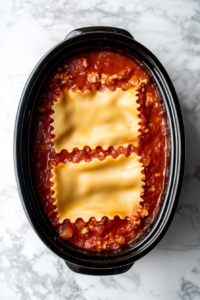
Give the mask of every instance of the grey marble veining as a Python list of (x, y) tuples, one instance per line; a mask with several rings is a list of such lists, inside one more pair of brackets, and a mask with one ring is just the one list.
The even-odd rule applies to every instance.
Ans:
[[(166, 300), (170, 299), (195, 300), (200, 299), (200, 1), (190, 0), (166, 0), (162, 1), (156, 0), (108, 0), (61, 1), (31, 0), (0, 0), (0, 160), (0, 282), (0, 299), (4, 300), (11, 299), (19, 300), (36, 299), (55, 300), (59, 299), (82, 300), (130, 299), (145, 300), (151, 299)], [(183, 113), (186, 136), (187, 149), (184, 182), (179, 203), (174, 220), (166, 235), (154, 250), (136, 263), (130, 271), (122, 275), (107, 277), (93, 277), (74, 274), (67, 268), (63, 261), (53, 254), (43, 245), (30, 226), (23, 211), (19, 198), (16, 186), (13, 167), (12, 150), (13, 131), (16, 112), (20, 95), (26, 80), (32, 69), (43, 54), (60, 41), (74, 28), (90, 25), (107, 25), (121, 27), (130, 31), (136, 39), (148, 48), (158, 57), (171, 77), (177, 92)]]

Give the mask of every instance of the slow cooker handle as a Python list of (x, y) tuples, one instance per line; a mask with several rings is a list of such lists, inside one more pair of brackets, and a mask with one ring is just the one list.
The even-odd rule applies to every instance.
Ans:
[(101, 268), (103, 269), (97, 268), (89, 268), (80, 266), (73, 264), (70, 263), (65, 261), (65, 262), (71, 271), (73, 271), (73, 272), (85, 275), (103, 276), (112, 275), (116, 275), (121, 274), (126, 272), (132, 267), (134, 263), (129, 264), (129, 265), (112, 268)]
[(133, 37), (127, 30), (115, 27), (103, 26), (91, 26), (89, 27), (84, 27), (76, 29), (72, 31), (66, 36), (65, 40), (75, 36), (78, 35), (85, 34), (83, 33), (100, 32), (111, 32), (126, 36), (130, 38), (134, 39)]

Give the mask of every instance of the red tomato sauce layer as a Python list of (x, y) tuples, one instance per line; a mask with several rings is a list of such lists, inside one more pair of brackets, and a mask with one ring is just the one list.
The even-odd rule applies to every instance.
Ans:
[[(32, 158), (33, 172), (36, 186), (42, 205), (47, 216), (52, 225), (62, 238), (73, 244), (83, 248), (94, 250), (116, 249), (126, 244), (140, 236), (148, 228), (155, 216), (159, 204), (159, 200), (163, 186), (165, 174), (166, 139), (165, 130), (165, 124), (156, 86), (151, 82), (145, 72), (132, 60), (126, 57), (116, 53), (104, 51), (93, 51), (73, 57), (60, 66), (54, 73), (48, 81), (37, 103), (34, 118), (33, 140), (32, 147)], [(54, 184), (49, 180), (52, 176), (51, 169), (52, 164), (57, 165), (60, 161), (66, 164), (69, 162), (78, 163), (82, 160), (88, 162), (95, 158), (102, 160), (109, 155), (116, 159), (121, 153), (128, 157), (133, 151), (142, 157), (141, 161), (143, 164), (145, 177), (144, 186), (145, 190), (142, 196), (141, 208), (136, 211), (133, 210), (128, 217), (122, 221), (117, 215), (112, 221), (105, 217), (98, 223), (93, 217), (86, 224), (80, 217), (74, 224), (67, 219), (60, 225), (54, 205), (55, 200), (51, 188)], [(66, 150), (62, 150), (60, 154), (56, 154), (52, 146), (52, 124), (51, 114), (53, 113), (52, 106), (59, 96), (61, 92), (67, 87), (70, 89), (83, 91), (88, 90), (95, 90), (104, 91), (107, 87), (113, 92), (117, 87), (125, 90), (134, 86), (138, 88), (139, 93), (139, 97), (138, 101), (140, 105), (139, 112), (141, 131), (139, 138), (139, 145), (136, 149), (133, 145), (129, 145), (126, 149), (121, 147), (115, 150), (111, 147), (104, 151), (99, 145), (96, 149), (92, 150), (86, 145), (84, 149), (80, 150), (76, 148), (70, 153)]]

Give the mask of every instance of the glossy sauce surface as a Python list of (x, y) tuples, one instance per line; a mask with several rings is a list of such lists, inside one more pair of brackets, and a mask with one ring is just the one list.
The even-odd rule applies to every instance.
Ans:
[[(119, 54), (105, 51), (95, 51), (79, 55), (67, 61), (57, 69), (47, 83), (37, 103), (35, 114), (33, 135), (32, 152), (33, 171), (37, 190), (45, 212), (49, 220), (60, 236), (70, 242), (80, 247), (95, 250), (114, 249), (128, 243), (143, 233), (152, 221), (159, 203), (159, 198), (162, 191), (165, 174), (165, 161), (166, 149), (165, 124), (163, 119), (163, 115), (157, 92), (157, 87), (150, 82), (148, 77), (142, 69), (133, 61)], [(99, 223), (92, 217), (87, 224), (80, 218), (73, 224), (67, 219), (60, 225), (55, 210), (53, 194), (51, 187), (53, 183), (50, 183), (52, 164), (57, 165), (60, 161), (66, 164), (70, 161), (74, 163), (78, 163), (83, 159), (88, 162), (97, 157), (99, 160), (103, 160), (108, 154), (115, 158), (122, 154), (129, 156), (133, 151), (142, 157), (141, 161), (144, 165), (145, 183), (144, 181), (145, 191), (142, 197), (143, 201), (140, 206), (146, 210), (134, 212), (124, 220), (116, 216), (113, 221), (105, 217)], [(138, 85), (139, 97), (138, 101), (140, 105), (139, 114), (141, 121), (141, 134), (138, 149), (131, 145), (126, 148), (120, 147), (115, 150), (111, 146), (106, 150), (102, 150), (100, 146), (92, 150), (86, 145), (84, 149), (80, 150), (76, 148), (69, 154), (67, 150), (63, 150), (57, 155), (52, 147), (51, 139), (53, 136), (51, 133), (52, 129), (51, 122), (52, 106), (59, 96), (61, 91), (66, 87), (81, 91), (90, 90), (96, 90), (103, 91), (108, 87), (112, 92), (117, 88), (121, 88), (125, 90)], [(148, 212), (148, 216), (144, 212)]]

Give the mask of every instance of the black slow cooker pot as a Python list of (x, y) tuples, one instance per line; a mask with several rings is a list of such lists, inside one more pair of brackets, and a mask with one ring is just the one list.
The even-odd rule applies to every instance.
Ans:
[[(56, 254), (64, 260), (70, 269), (78, 273), (96, 275), (106, 275), (119, 274), (125, 272), (130, 269), (134, 262), (144, 256), (157, 245), (166, 232), (171, 222), (174, 215), (182, 182), (184, 163), (184, 133), (181, 113), (176, 93), (169, 77), (162, 65), (154, 55), (146, 48), (135, 40), (130, 33), (122, 29), (111, 27), (87, 27), (74, 30), (61, 42), (52, 49), (41, 59), (32, 72), (24, 88), (18, 108), (15, 126), (14, 143), (14, 159), (17, 184), (24, 209), (29, 220), (34, 229), (43, 242)], [(32, 124), (35, 104), (39, 94), (49, 75), (57, 67), (65, 60), (79, 53), (94, 50), (108, 50), (113, 51), (134, 59), (157, 85), (159, 89), (160, 97), (166, 123), (167, 137), (166, 177), (158, 211), (152, 223), (140, 238), (116, 250), (99, 251), (92, 251), (79, 248), (62, 240), (51, 226), (44, 213), (39, 200), (32, 176), (30, 155)]]

